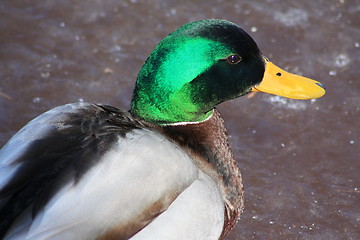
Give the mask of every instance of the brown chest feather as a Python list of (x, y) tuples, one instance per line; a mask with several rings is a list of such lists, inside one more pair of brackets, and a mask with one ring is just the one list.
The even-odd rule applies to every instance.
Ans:
[(204, 172), (214, 179), (222, 193), (225, 204), (225, 220), (222, 235), (223, 239), (236, 223), (239, 218), (243, 208), (243, 187), (241, 175), (229, 145), (227, 132), (224, 125), (224, 121), (219, 112), (215, 109), (213, 114), (210, 119), (200, 123), (183, 125), (169, 126), (163, 128), (166, 135), (177, 143), (195, 160), (195, 164)]

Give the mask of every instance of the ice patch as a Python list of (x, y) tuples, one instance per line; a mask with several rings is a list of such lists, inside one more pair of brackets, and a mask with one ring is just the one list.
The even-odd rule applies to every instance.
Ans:
[(290, 27), (303, 24), (305, 21), (306, 23), (308, 19), (308, 15), (307, 12), (303, 11), (303, 10), (291, 8), (285, 12), (276, 12), (274, 18), (277, 21), (288, 27)]
[(253, 26), (252, 28), (251, 26), (251, 30), (250, 28), (251, 32), (257, 32), (257, 27)]
[(175, 8), (171, 8), (173, 9), (170, 9), (170, 11), (166, 12), (166, 16), (168, 17), (173, 16), (177, 14), (177, 10)]
[(297, 110), (305, 110), (307, 106), (305, 102), (304, 101), (289, 99), (283, 97), (277, 96), (271, 96), (266, 99), (269, 101), (269, 102), (278, 107), (290, 109)]
[(50, 76), (50, 72), (43, 72), (40, 74), (42, 78), (49, 78)]
[(344, 54), (339, 54), (339, 55), (335, 57), (335, 66), (338, 67), (344, 67), (350, 63), (350, 59), (349, 59), (348, 55)]
[(338, 73), (334, 70), (330, 70), (332, 71), (329, 71), (329, 75), (332, 76), (336, 76), (337, 74)]
[(120, 45), (116, 45), (110, 48), (110, 52), (118, 52), (122, 50), (122, 47)]
[(37, 103), (41, 102), (41, 98), (39, 97), (34, 97), (32, 101), (33, 103)]
[[(337, 52), (339, 53), (334, 53), (329, 55), (325, 55), (321, 57), (321, 63), (329, 67), (334, 68), (341, 68), (345, 67), (351, 63), (351, 59), (347, 53), (341, 53)], [(329, 74), (333, 76), (337, 75), (336, 74), (336, 72), (333, 68), (332, 70)]]

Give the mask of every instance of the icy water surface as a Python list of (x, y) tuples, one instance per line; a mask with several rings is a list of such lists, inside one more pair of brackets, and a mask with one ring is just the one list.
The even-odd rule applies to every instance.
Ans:
[(242, 172), (245, 184), (245, 210), (239, 222), (227, 239), (360, 239), (360, 122), (360, 2), (355, 0), (253, 1), (186, 1), (134, 0), (126, 1), (106, 0), (72, 1), (68, 0), (30, 1), (1, 0), (0, 5), (0, 146), (4, 144), (20, 127), (39, 114), (56, 106), (71, 102), (86, 101), (102, 103), (129, 109), (131, 94), (137, 73), (146, 57), (163, 37), (186, 22), (208, 18), (223, 18), (237, 23), (252, 35), (265, 55), (278, 65), (290, 71), (316, 79), (325, 84), (328, 92), (323, 98), (311, 101), (290, 100), (270, 95), (258, 94), (224, 103), (219, 108), (227, 123), (232, 147)]

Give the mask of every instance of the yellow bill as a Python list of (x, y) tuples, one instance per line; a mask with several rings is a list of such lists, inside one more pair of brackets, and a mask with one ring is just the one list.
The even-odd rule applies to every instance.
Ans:
[(287, 72), (273, 64), (268, 59), (264, 58), (266, 65), (264, 76), (262, 82), (257, 86), (253, 87), (252, 91), (259, 92), (264, 92), (285, 97), (289, 98), (306, 100), (307, 99), (311, 99), (318, 98), (324, 95), (326, 91), (324, 87), (321, 83), (314, 80)]

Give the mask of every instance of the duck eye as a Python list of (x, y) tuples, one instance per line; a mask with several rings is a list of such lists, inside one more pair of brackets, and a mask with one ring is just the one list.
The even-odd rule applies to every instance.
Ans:
[(230, 55), (227, 59), (227, 61), (231, 64), (235, 64), (239, 63), (242, 59), (242, 57), (237, 54), (233, 55)]

